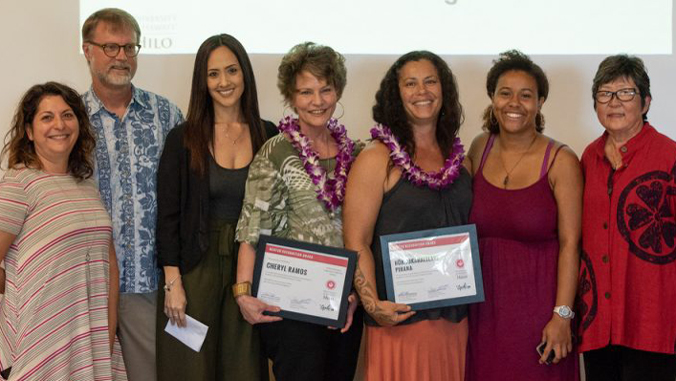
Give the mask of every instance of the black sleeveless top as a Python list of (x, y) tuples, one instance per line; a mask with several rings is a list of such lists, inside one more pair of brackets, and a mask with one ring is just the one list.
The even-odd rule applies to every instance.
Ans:
[(229, 221), (237, 221), (240, 215), (244, 197), (246, 180), (248, 175), (249, 165), (245, 167), (237, 169), (230, 169), (222, 167), (216, 162), (212, 155), (209, 155), (209, 191), (210, 215), (212, 219), (219, 219)]
[[(417, 231), (467, 224), (472, 202), (472, 180), (467, 170), (463, 167), (460, 172), (460, 177), (450, 186), (442, 190), (433, 190), (427, 187), (417, 187), (402, 177), (393, 188), (384, 194), (382, 203), (374, 230), (374, 236), (371, 248), (374, 256), (377, 292), (380, 300), (387, 300), (384, 279), (384, 274), (379, 236), (384, 235)], [(465, 305), (419, 311), (399, 325), (409, 324), (423, 320), (436, 320), (442, 318), (455, 322), (461, 321), (467, 314), (467, 309)], [(371, 316), (365, 315), (365, 323), (373, 326), (378, 325)]]

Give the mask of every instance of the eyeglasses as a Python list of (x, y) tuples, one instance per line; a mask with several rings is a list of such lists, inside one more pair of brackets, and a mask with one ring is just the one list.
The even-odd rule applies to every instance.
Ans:
[(101, 48), (107, 57), (114, 58), (118, 55), (119, 51), (123, 48), (126, 56), (131, 58), (137, 56), (142, 45), (135, 44), (131, 44), (121, 45), (114, 43), (99, 44), (94, 42), (88, 41), (88, 43)]
[(626, 89), (621, 89), (614, 92), (608, 91), (597, 91), (595, 94), (595, 99), (598, 103), (605, 104), (610, 102), (613, 97), (617, 97), (618, 101), (627, 102), (632, 101), (638, 93), (636, 89), (632, 88), (624, 88)]

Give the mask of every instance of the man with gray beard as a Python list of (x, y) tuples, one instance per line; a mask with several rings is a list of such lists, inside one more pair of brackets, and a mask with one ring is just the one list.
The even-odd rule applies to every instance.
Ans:
[(184, 120), (179, 109), (165, 98), (133, 86), (131, 81), (136, 71), (141, 30), (137, 22), (129, 13), (119, 9), (109, 8), (97, 11), (86, 20), (82, 27), (83, 49), (90, 70), (92, 81), (91, 89), (82, 96), (96, 137), (95, 172), (102, 200), (113, 220), (113, 235), (120, 273), (120, 302), (118, 316), (118, 331), (129, 381), (152, 381), (156, 379), (155, 362), (155, 328), (158, 274), (155, 243), (156, 213), (156, 172), (165, 138), (171, 128)]

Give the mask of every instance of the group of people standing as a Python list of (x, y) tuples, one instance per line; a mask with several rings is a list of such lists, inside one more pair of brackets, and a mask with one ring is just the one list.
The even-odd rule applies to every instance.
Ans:
[[(649, 78), (640, 58), (623, 55), (607, 57), (600, 65), (592, 87), (593, 104), (605, 133), (585, 150), (580, 164), (573, 150), (543, 134), (545, 120), (540, 110), (550, 91), (545, 72), (527, 56), (514, 50), (501, 54), (487, 75), (486, 88), (490, 103), (484, 114), (484, 132), (475, 138), (466, 155), (458, 137), (463, 118), (456, 81), (448, 63), (430, 51), (403, 54), (386, 72), (374, 101), (372, 139), (368, 144), (350, 139), (337, 114), (347, 77), (344, 56), (329, 47), (307, 42), (295, 46), (281, 59), (277, 85), (290, 112), (277, 126), (260, 118), (254, 74), (245, 48), (232, 36), (223, 33), (206, 39), (196, 54), (187, 118), (168, 99), (132, 86), (141, 31), (133, 17), (120, 9), (103, 9), (91, 15), (82, 27), (83, 48), (92, 76), (92, 88), (81, 96), (66, 86), (52, 82), (31, 87), (21, 100), (3, 152), (9, 167), (0, 185), (0, 259), (6, 263), (0, 277), (0, 380), (268, 380), (268, 358), (276, 380), (353, 380), (364, 328), (365, 334), (365, 368), (367, 380), (578, 380), (578, 351), (584, 352), (587, 380), (674, 380), (676, 376), (676, 201), (676, 144), (646, 122), (651, 99)], [(346, 326), (338, 329), (267, 315), (280, 309), (251, 296), (255, 248), (261, 234), (354, 250), (358, 257)], [(477, 225), (486, 302), (419, 311), (386, 299), (381, 248), (377, 236), (467, 224)], [(195, 352), (163, 331), (166, 324), (185, 326), (188, 315), (210, 327), (200, 352)]]

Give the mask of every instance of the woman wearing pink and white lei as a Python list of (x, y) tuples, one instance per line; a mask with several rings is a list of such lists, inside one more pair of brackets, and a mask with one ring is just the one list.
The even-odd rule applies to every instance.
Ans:
[(399, 58), (387, 72), (376, 95), (373, 117), (378, 124), (371, 130), (373, 140), (358, 157), (349, 176), (344, 212), (344, 231), (345, 247), (358, 252), (358, 261), (354, 283), (366, 311), (366, 380), (463, 380), (468, 327), (465, 305), (413, 312), (409, 306), (387, 301), (380, 245), (377, 236), (467, 224), (472, 198), (470, 175), (463, 166), (463, 148), (457, 136), (462, 120), (462, 112), (456, 83), (448, 65), (438, 55), (425, 51), (413, 51)]
[(244, 317), (250, 324), (259, 324), (264, 351), (273, 362), (273, 371), (277, 380), (352, 380), (355, 372), (362, 330), (361, 309), (356, 314), (357, 296), (351, 294), (346, 327), (341, 330), (333, 330), (323, 326), (264, 315), (265, 311), (279, 311), (278, 307), (269, 305), (250, 295), (250, 289), (255, 259), (255, 248), (260, 234), (343, 248), (341, 213), (348, 171), (360, 147), (347, 137), (346, 130), (333, 116), (346, 83), (346, 71), (344, 57), (329, 47), (307, 42), (295, 46), (282, 59), (278, 75), (278, 86), (287, 104), (299, 117), (284, 117), (278, 127), (281, 134), (268, 140), (255, 157), (249, 170), (242, 213), (236, 230), (236, 240), (240, 242), (237, 282), (233, 293)]

